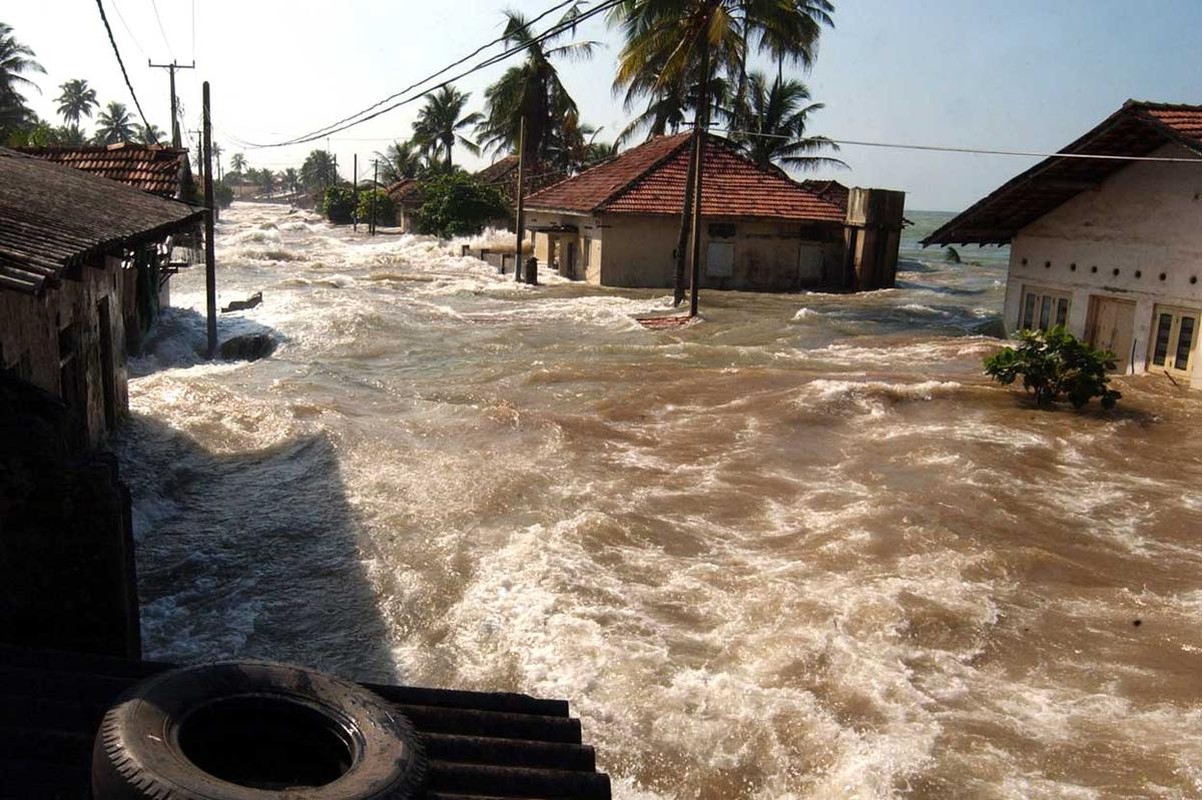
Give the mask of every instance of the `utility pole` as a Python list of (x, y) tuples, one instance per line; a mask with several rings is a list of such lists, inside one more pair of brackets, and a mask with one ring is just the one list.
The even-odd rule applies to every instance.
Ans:
[(695, 119), (696, 133), (696, 166), (692, 230), (690, 318), (697, 317), (700, 274), (701, 223), (702, 197), (706, 142), (708, 133), (710, 49), (708, 37), (703, 35), (701, 39), (701, 84), (700, 100)]
[(178, 106), (175, 79), (176, 70), (195, 69), (195, 61), (190, 65), (179, 65), (175, 60), (170, 64), (163, 64), (159, 65), (153, 64), (148, 58), (148, 66), (152, 68), (161, 68), (169, 70), (170, 82), (171, 116), (172, 144), (175, 149), (181, 149), (181, 134), (178, 119)]
[(515, 268), (515, 282), (521, 282), (524, 235), (524, 175), (525, 165), (524, 161), (525, 153), (525, 114), (521, 116), (519, 139), (519, 154), (516, 209), (516, 243), (514, 264)]
[(206, 80), (203, 84), (203, 139), (204, 173), (205, 223), (206, 300), (207, 306), (207, 355), (210, 360), (215, 357), (217, 349), (217, 323), (214, 227), (214, 202), (213, 179), (211, 164), (212, 154), (210, 102), (210, 85)]
[(371, 236), (375, 236), (376, 230), (376, 216), (378, 189), (378, 160), (373, 159), (373, 178), (371, 200), (371, 211), (370, 232)]
[(353, 231), (357, 232), (358, 214), (358, 186), (357, 167), (358, 161), (357, 152), (353, 156), (353, 185), (352, 189), (353, 201), (352, 220), (353, 218)]

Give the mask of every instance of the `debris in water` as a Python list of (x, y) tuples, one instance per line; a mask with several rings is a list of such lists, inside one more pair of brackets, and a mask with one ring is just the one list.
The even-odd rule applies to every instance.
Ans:
[(250, 309), (260, 305), (262, 301), (262, 292), (257, 292), (244, 300), (237, 300), (222, 308), (222, 312), (225, 313)]
[(635, 318), (637, 322), (644, 327), (653, 330), (658, 330), (685, 327), (699, 320), (699, 317), (691, 317), (683, 315), (665, 315), (667, 316), (644, 317)]
[(241, 360), (254, 361), (271, 355), (276, 346), (276, 341), (266, 334), (259, 333), (236, 336), (220, 344), (220, 355), (225, 360)]

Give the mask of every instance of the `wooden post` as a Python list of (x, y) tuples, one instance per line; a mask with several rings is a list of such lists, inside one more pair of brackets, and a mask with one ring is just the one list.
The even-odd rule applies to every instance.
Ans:
[(352, 215), (353, 223), (353, 231), (357, 232), (358, 215), (357, 217), (358, 202), (357, 152), (353, 156), (353, 185), (352, 189), (353, 203)]
[[(524, 240), (524, 176), (525, 166), (524, 162), (525, 152), (525, 115), (523, 114), (520, 124), (519, 143), (519, 155), (516, 208), (516, 245), (514, 263), (515, 282), (520, 282), (523, 264), (522, 255)], [(504, 269), (502, 259), (502, 274)]]
[(206, 300), (207, 308), (207, 357), (212, 360), (217, 354), (217, 318), (214, 229), (214, 197), (212, 167), (211, 120), (210, 105), (210, 85), (206, 80), (203, 84), (203, 143), (204, 165), (204, 194), (206, 210), (205, 221)]
[(375, 237), (376, 229), (377, 193), (378, 189), (378, 160), (373, 160), (373, 176), (371, 200), (371, 210), (370, 233)]
[(705, 154), (708, 123), (710, 46), (707, 32), (708, 26), (702, 31), (701, 76), (702, 81), (699, 102), (695, 118), (696, 154), (696, 178), (693, 201), (691, 272), (690, 318), (697, 316), (698, 309), (700, 270), (701, 223), (702, 196)]

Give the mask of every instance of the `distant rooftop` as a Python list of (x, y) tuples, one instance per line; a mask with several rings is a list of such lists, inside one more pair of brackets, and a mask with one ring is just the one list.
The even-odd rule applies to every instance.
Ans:
[(143, 144), (123, 143), (107, 146), (58, 146), (42, 148), (20, 148), (21, 152), (40, 158), (67, 165), (86, 172), (120, 182), (147, 192), (171, 199), (180, 198), (182, 177), (188, 156), (187, 151)]
[[(1007, 244), (1023, 228), (1082, 192), (1100, 185), (1106, 179), (1132, 162), (1124, 160), (1065, 158), (1055, 154), (1017, 176), (942, 226), (922, 241), (922, 245), (971, 244)], [(1084, 135), (1061, 150), (1059, 154), (1086, 154), (1131, 157), (1147, 156), (1167, 144), (1176, 144), (1202, 157), (1202, 106), (1128, 100), (1120, 109)]]
[[(679, 215), (683, 204), (690, 152), (690, 133), (656, 137), (622, 154), (527, 197), (527, 205), (532, 209), (588, 214), (601, 212), (658, 215)], [(739, 217), (842, 222), (846, 211), (833, 195), (826, 199), (805, 185), (792, 180), (775, 169), (763, 169), (736, 151), (727, 139), (711, 135), (708, 140), (704, 168), (705, 186), (702, 197), (702, 215), (709, 217)]]

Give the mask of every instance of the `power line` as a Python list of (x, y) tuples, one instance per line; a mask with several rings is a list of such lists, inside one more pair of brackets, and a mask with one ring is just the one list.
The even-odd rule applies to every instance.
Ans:
[[(326, 131), (365, 114), (392, 100), (397, 98), (417, 88), (444, 73), (464, 63), (490, 47), (505, 41), (507, 36), (503, 35), (479, 47), (472, 52), (447, 66), (356, 113), (297, 138), (303, 138), (309, 136), (319, 136)], [(526, 23), (522, 28), (526, 29), (558, 10), (579, 0), (565, 0), (548, 9)]]
[[(940, 152), (1046, 158), (1058, 158), (1096, 160), (1202, 164), (1202, 158), (1139, 156), (1084, 153), (1044, 152), (913, 144), (826, 138), (831, 143), (841, 145)], [(730, 134), (774, 139), (795, 140), (793, 136), (729, 129), (715, 129)]]
[(601, 4), (565, 22), (558, 23), (534, 38), (529, 43), (509, 49), (486, 60), (471, 68), (425, 90), (418, 94), (395, 103), (358, 119), (327, 130), (319, 134), (309, 134), (286, 141), (266, 144), (243, 142), (245, 146), (257, 149), (273, 148), (306, 143), (321, 139), (371, 120), (404, 105), (411, 103), (466, 76), (500, 62), (517, 53), (524, 51), (532, 44), (540, 43), (580, 24), (589, 18), (620, 4), (623, 0), (605, 0)]
[(129, 37), (137, 49), (141, 52), (143, 56), (149, 57), (146, 52), (142, 47), (137, 39), (133, 34), (126, 21), (116, 1), (117, 0), (112, 0), (112, 5), (117, 14), (120, 21), (123, 27), (126, 31)]
[(149, 122), (146, 118), (128, 75), (104, 9), (102, 0), (96, 0), (99, 11), (115, 55), (129, 91), (144, 125), (144, 130), (150, 137), (156, 146), (158, 143), (158, 138)]
[(151, 3), (159, 30), (164, 43), (166, 46), (169, 54), (174, 61), (175, 59), (170, 43), (166, 34), (157, 5), (157, 0), (151, 0)]

